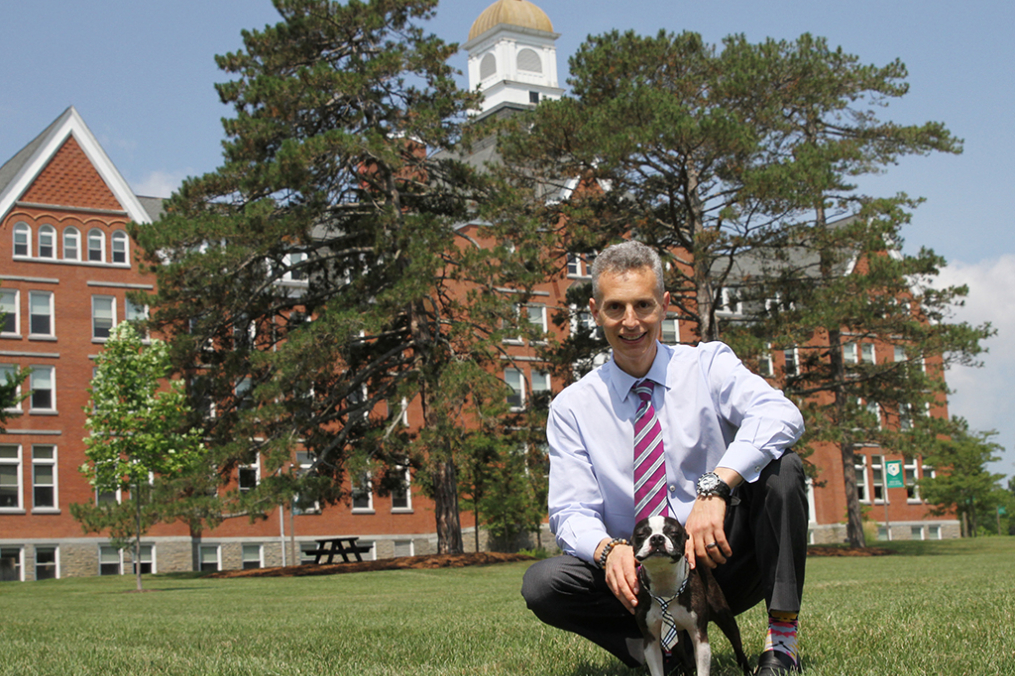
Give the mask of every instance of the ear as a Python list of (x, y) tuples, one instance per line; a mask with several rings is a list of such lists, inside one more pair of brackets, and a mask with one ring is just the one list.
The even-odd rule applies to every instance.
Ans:
[(602, 326), (598, 307), (595, 298), (591, 297), (589, 300), (589, 309), (592, 315), (595, 322), (598, 326)]

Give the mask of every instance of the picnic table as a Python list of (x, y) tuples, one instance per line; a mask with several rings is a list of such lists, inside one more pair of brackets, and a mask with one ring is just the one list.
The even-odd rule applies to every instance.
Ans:
[(350, 563), (350, 555), (354, 556), (356, 561), (363, 561), (361, 554), (370, 552), (371, 547), (357, 544), (358, 537), (352, 536), (350, 537), (340, 537), (316, 539), (317, 549), (306, 552), (315, 556), (315, 564), (322, 564), (322, 558), (328, 557), (324, 563), (331, 564), (336, 555), (342, 555), (343, 562)]

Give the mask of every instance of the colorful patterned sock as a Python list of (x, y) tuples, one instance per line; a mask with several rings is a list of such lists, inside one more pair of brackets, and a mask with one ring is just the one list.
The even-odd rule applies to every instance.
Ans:
[(793, 612), (769, 611), (769, 625), (763, 651), (773, 650), (782, 652), (790, 656), (794, 662), (799, 665), (799, 656), (797, 635), (798, 627), (798, 613)]

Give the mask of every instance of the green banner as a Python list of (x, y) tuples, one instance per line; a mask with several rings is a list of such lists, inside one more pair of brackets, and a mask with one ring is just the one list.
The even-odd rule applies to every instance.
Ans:
[(905, 483), (903, 469), (903, 463), (900, 459), (895, 461), (885, 461), (886, 485), (887, 488), (905, 488)]

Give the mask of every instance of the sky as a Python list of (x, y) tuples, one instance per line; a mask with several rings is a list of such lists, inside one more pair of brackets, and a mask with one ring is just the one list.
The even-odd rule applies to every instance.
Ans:
[[(1015, 177), (1015, 126), (1009, 122), (1015, 105), (1015, 42), (1009, 35), (1015, 20), (1015, 2), (971, 0), (961, 4), (939, 0), (853, 0), (847, 3), (812, 0), (714, 0), (705, 4), (679, 0), (536, 0), (560, 35), (556, 43), (561, 86), (566, 88), (567, 61), (586, 37), (615, 29), (642, 33), (695, 31), (714, 44), (729, 34), (742, 33), (750, 40), (793, 39), (806, 32), (824, 38), (867, 63), (884, 65), (898, 58), (908, 67), (910, 92), (884, 110), (881, 117), (908, 125), (940, 120), (965, 143), (963, 154), (909, 158), (861, 184), (862, 190), (875, 195), (907, 194), (925, 199), (904, 231), (906, 252), (929, 247), (949, 261), (940, 276), (941, 284), (968, 284), (969, 297), (953, 319), (978, 324), (989, 321), (997, 331), (979, 368), (953, 368), (948, 374), (951, 414), (965, 417), (973, 430), (997, 430), (995, 441), (1007, 449), (990, 471), (1015, 476), (1015, 417), (1007, 386), (1015, 377), (1015, 352), (1003, 348), (1015, 331), (1015, 300), (1001, 293), (1015, 287), (1015, 229), (1004, 187)], [(185, 177), (213, 171), (221, 162), (222, 119), (233, 112), (219, 101), (214, 84), (230, 79), (215, 64), (214, 56), (243, 48), (241, 31), (276, 23), (280, 18), (269, 0), (175, 0), (171, 2), (39, 0), (4, 4), (5, 36), (0, 42), (0, 165), (11, 157), (70, 106), (74, 106), (137, 195), (168, 197)], [(444, 0), (427, 28), (449, 42), (465, 43), (471, 24), (492, 0)], [(466, 56), (461, 51), (451, 62), (465, 72)]]

